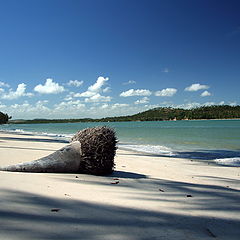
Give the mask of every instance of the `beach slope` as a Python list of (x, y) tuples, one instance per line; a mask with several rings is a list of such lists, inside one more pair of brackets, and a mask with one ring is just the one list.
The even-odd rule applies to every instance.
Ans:
[[(67, 174), (0, 172), (0, 239), (16, 240), (25, 239), (66, 239), (71, 240), (80, 239), (119, 240), (194, 239), (223, 239), (230, 240), (239, 239), (240, 233), (240, 171), (238, 167), (225, 167), (187, 159), (146, 155), (118, 149), (116, 159), (116, 167), (114, 173), (108, 176), (96, 176), (80, 174)], [(0, 167), (33, 160), (47, 155), (67, 144), (48, 137), (38, 136), (13, 134), (0, 132)]]

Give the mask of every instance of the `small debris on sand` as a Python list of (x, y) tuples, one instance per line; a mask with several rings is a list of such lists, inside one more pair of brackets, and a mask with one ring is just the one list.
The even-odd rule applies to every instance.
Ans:
[(50, 210), (52, 211), (50, 212), (57, 212), (61, 210), (58, 208), (54, 208)]
[(111, 182), (111, 184), (119, 184), (119, 181), (115, 181), (117, 182)]

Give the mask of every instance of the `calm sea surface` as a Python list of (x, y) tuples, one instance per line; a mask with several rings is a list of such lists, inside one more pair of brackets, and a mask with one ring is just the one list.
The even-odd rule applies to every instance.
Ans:
[(41, 124), (26, 124), (16, 125), (12, 124), (0, 126), (0, 130), (18, 133), (23, 133), (43, 135), (48, 135), (59, 138), (69, 139), (73, 134), (79, 130), (90, 127), (102, 125), (110, 126), (115, 129), (119, 142), (119, 148), (123, 148), (148, 153), (159, 155), (179, 157), (185, 157), (205, 160), (213, 160), (218, 159), (217, 162), (221, 164), (226, 164), (234, 166), (240, 166), (240, 120), (195, 120), (193, 121), (177, 121), (131, 122), (92, 123), (63, 123)]

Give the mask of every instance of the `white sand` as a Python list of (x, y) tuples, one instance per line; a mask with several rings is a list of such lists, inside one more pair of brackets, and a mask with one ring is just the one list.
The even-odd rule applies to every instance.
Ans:
[[(0, 172), (0, 239), (64, 239), (68, 240), (77, 239), (125, 240), (191, 239), (195, 240), (202, 239), (240, 239), (240, 168), (209, 165), (203, 162), (193, 161), (187, 159), (147, 156), (128, 151), (118, 150), (116, 158), (116, 171), (110, 176), (96, 176), (76, 174), (17, 173), (7, 172)], [(29, 161), (45, 156), (67, 144), (51, 142), (50, 138), (27, 135), (17, 135), (0, 133), (0, 166)]]

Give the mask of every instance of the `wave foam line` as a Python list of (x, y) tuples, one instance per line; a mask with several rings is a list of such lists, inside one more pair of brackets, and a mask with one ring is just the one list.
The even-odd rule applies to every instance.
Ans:
[(240, 157), (232, 157), (234, 158), (230, 158), (216, 159), (214, 160), (217, 164), (222, 165), (229, 166), (240, 167)]
[(164, 146), (156, 145), (135, 145), (125, 144), (121, 144), (120, 148), (121, 148), (129, 150), (133, 150), (134, 151), (147, 153), (152, 154), (163, 155), (170, 156), (174, 156), (177, 154), (174, 154), (170, 148)]
[(8, 133), (20, 134), (25, 135), (25, 134), (28, 135), (45, 136), (56, 138), (61, 138), (66, 139), (68, 140), (72, 138), (74, 134), (62, 134), (54, 133), (40, 132), (42, 133), (36, 132), (26, 131), (22, 129), (1, 129), (0, 131), (2, 131)]

